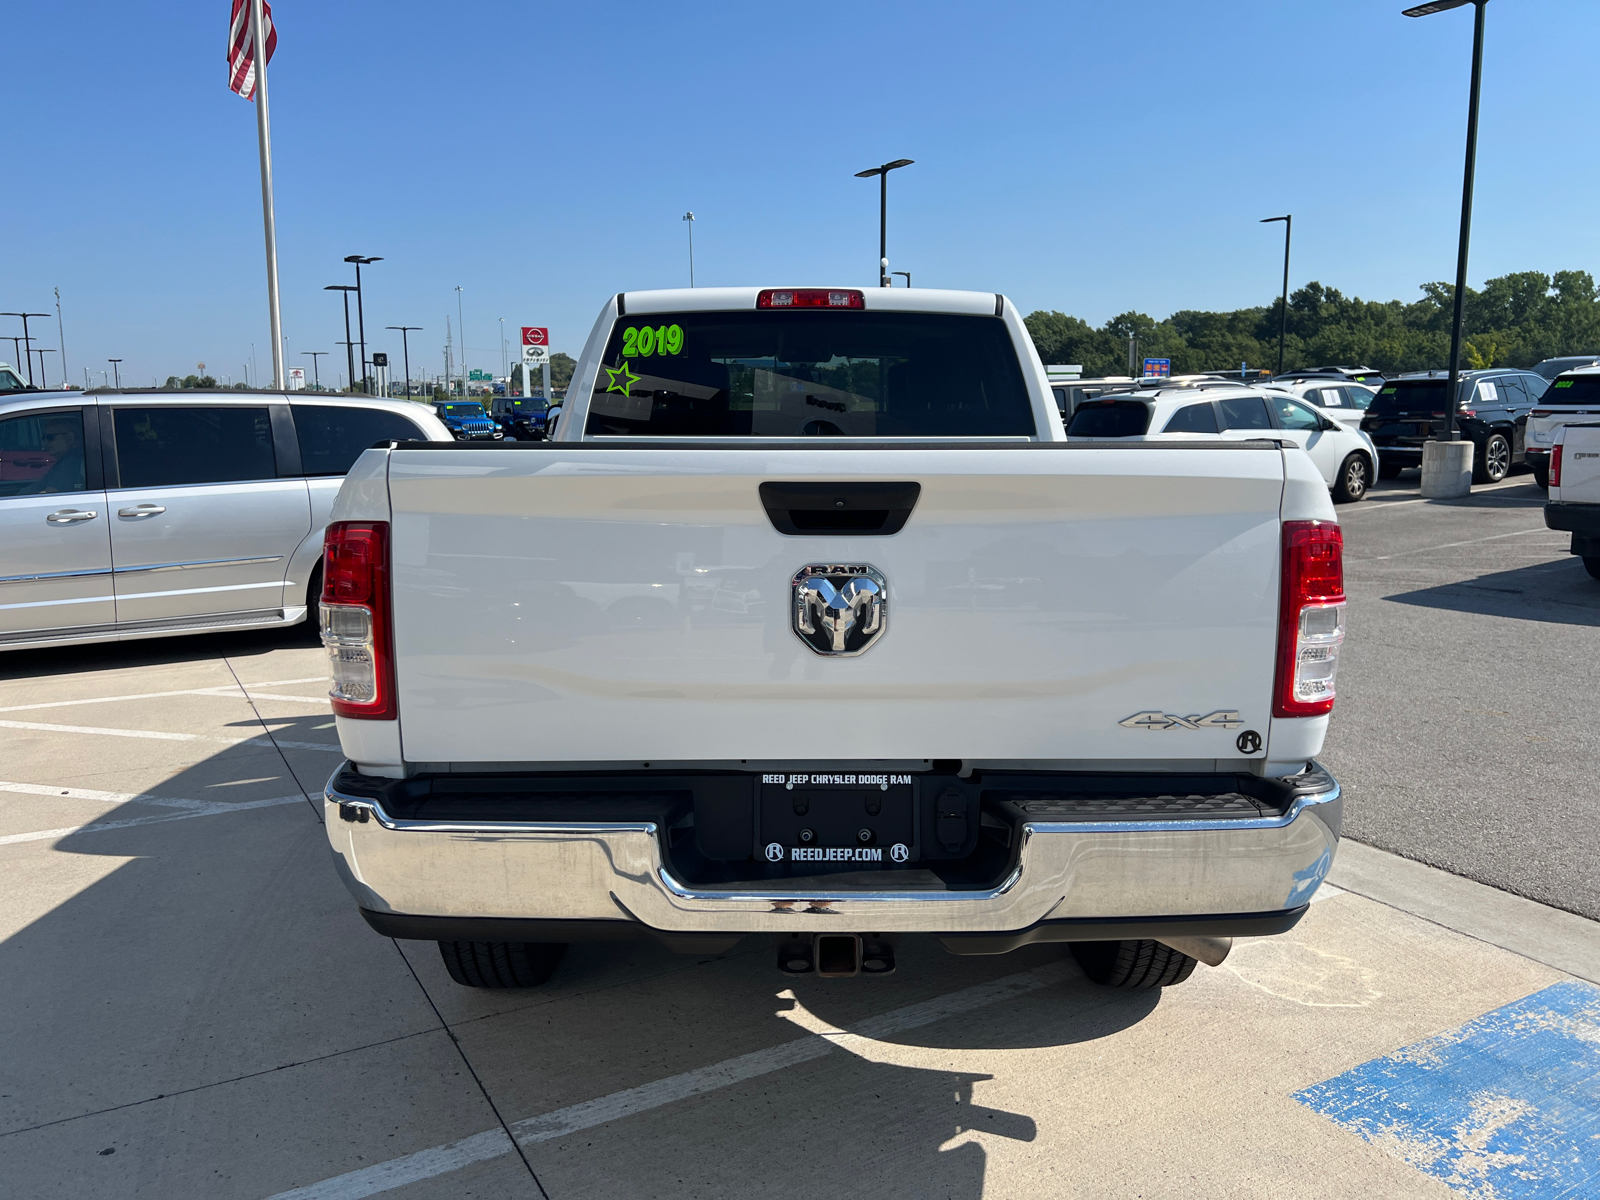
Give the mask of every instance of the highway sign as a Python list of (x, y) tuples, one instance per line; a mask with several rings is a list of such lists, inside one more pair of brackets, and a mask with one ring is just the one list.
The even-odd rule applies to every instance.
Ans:
[(521, 327), (522, 343), (524, 347), (532, 346), (547, 347), (549, 342), (547, 327)]
[(489, 372), (479, 369), (469, 369), (468, 376), (469, 381), (484, 382), (490, 382), (493, 378)]

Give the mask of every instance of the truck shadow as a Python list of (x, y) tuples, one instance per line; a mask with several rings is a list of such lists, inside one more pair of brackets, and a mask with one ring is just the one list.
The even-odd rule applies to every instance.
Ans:
[(1482, 615), (1573, 625), (1600, 626), (1600, 581), (1591, 577), (1577, 557), (1553, 562), (1542, 562), (1457, 582), (1383, 597), (1396, 603)]
[[(292, 794), (317, 788), (338, 755), (255, 746), (227, 748), (146, 788), (149, 795), (241, 806), (204, 817), (139, 801), (107, 807), (58, 840), (0, 846), (0, 867), (61, 891), (38, 902), (39, 915), (0, 942), (0, 1011), (7, 1012), (8, 1051), (0, 1065), (0, 1134), (127, 1107), (112, 1128), (132, 1130), (151, 1120), (182, 1134), (131, 1146), (119, 1132), (117, 1161), (158, 1192), (179, 1195), (199, 1164), (220, 1167), (233, 1161), (241, 1122), (282, 1149), (247, 1188), (266, 1195), (296, 1178), (299, 1129), (346, 1120), (347, 1089), (309, 1081), (374, 1072), (423, 1114), (422, 1137), (449, 1141), (447, 1114), (459, 1103), (457, 1069), (418, 1068), (404, 1049), (444, 1018), (458, 1031), (494, 1011), (506, 1018), (496, 1035), (464, 1052), (548, 1064), (553, 1046), (565, 1045), (556, 1093), (590, 1097), (589, 1065), (627, 1055), (633, 1034), (657, 1036), (669, 1014), (703, 1013), (688, 1068), (738, 1053), (717, 1048), (728, 1036), (759, 1045), (791, 1041), (802, 1023), (774, 1014), (773, 993), (787, 988), (814, 1021), (848, 1030), (865, 1019), (1028, 971), (1045, 971), (1049, 983), (869, 1042), (842, 1040), (817, 1059), (583, 1133), (551, 1169), (572, 1172), (565, 1194), (880, 1195), (978, 1200), (996, 1149), (1039, 1139), (1035, 1118), (984, 1099), (1038, 1090), (1010, 1073), (999, 1079), (963, 1051), (1030, 1051), (1097, 1041), (1134, 1026), (1154, 1010), (1160, 994), (1111, 992), (1089, 985), (1056, 947), (1036, 946), (991, 959), (950, 957), (930, 939), (905, 939), (898, 979), (785, 980), (774, 971), (769, 940), (752, 936), (734, 954), (702, 966), (645, 942), (635, 948), (575, 947), (549, 987), (524, 993), (465, 994), (444, 981), (431, 944), (414, 975), (391, 942), (367, 929), (332, 868), (318, 812)], [(285, 742), (328, 742), (326, 714), (270, 721), (274, 735)], [(268, 1073), (296, 1090), (292, 1106), (259, 1109), (251, 1080)], [(394, 1155), (379, 1132), (350, 1168)], [(111, 1117), (83, 1122), (98, 1158)], [(53, 869), (47, 859), (62, 854), (115, 861)], [(646, 1069), (620, 1086), (647, 1083), (678, 1068)], [(115, 1194), (82, 1178), (80, 1195)], [(64, 824), (42, 814), (32, 829)]]
[(306, 622), (293, 626), (259, 630), (160, 637), (122, 642), (93, 643), (0, 653), (0, 679), (39, 678), (153, 666), (157, 667), (230, 658), (247, 658), (282, 650), (303, 650), (321, 647), (318, 631)]

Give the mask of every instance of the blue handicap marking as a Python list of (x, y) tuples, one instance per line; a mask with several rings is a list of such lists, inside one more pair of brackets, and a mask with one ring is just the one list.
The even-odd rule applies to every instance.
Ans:
[(1600, 1198), (1600, 987), (1570, 981), (1551, 986), (1455, 1029), (1399, 1050), (1296, 1093), (1294, 1099), (1422, 1171), (1475, 1198)]

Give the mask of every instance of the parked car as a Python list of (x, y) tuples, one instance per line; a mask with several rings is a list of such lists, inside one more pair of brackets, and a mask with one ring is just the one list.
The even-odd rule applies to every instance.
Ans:
[(1549, 495), (1544, 510), (1546, 524), (1550, 529), (1571, 532), (1570, 553), (1581, 557), (1588, 574), (1600, 580), (1600, 422), (1564, 425), (1555, 431), (1549, 464)]
[(1231, 387), (1166, 389), (1145, 393), (1111, 394), (1079, 407), (1066, 429), (1069, 438), (1136, 438), (1148, 440), (1279, 437), (1294, 442), (1308, 453), (1338, 503), (1359, 501), (1366, 495), (1379, 464), (1378, 450), (1353, 421), (1346, 423), (1279, 389)]
[(1542, 361), (1530, 369), (1547, 381), (1553, 380), (1562, 373), (1585, 367), (1600, 365), (1600, 355), (1581, 355), (1550, 358)]
[(1282, 373), (1274, 377), (1273, 382), (1290, 381), (1330, 380), (1335, 381), (1343, 380), (1367, 385), (1373, 387), (1379, 386), (1386, 380), (1383, 373), (1367, 367), (1333, 366), (1324, 366), (1311, 368), (1302, 368)]
[(521, 441), (539, 440), (545, 438), (549, 403), (543, 396), (510, 396), (496, 398), (490, 414), (504, 437)]
[[(454, 981), (482, 989), (539, 985), (555, 970), (568, 943), (643, 936), (681, 953), (725, 954), (744, 937), (765, 940), (777, 970), (792, 975), (888, 974), (902, 934), (931, 934), (957, 955), (1064, 941), (1090, 981), (1120, 988), (1166, 987), (1224, 959), (1232, 936), (1282, 933), (1300, 920), (1335, 859), (1342, 811), (1339, 784), (1319, 763), (1345, 630), (1341, 528), (1308, 456), (1259, 440), (1129, 444), (1107, 453), (1066, 444), (1043, 368), (1016, 305), (991, 292), (729, 287), (622, 293), (608, 300), (578, 362), (558, 437), (535, 446), (402, 445), (369, 450), (348, 476), (327, 540), (350, 598), (328, 597), (334, 718), (346, 759), (324, 788), (325, 833), (360, 916), (382, 936), (434, 940)], [(659, 593), (664, 620), (643, 609), (608, 625), (597, 602)]]
[(188, 391), (36, 392), (0, 397), (0, 649), (293, 624), (305, 620), (320, 586), (322, 531), (345, 472), (365, 448), (388, 439), (449, 441), (448, 432), (424, 405), (369, 397)]
[(1575, 420), (1585, 423), (1600, 419), (1600, 367), (1584, 367), (1564, 373), (1555, 379), (1529, 414), (1527, 423), (1525, 457), (1540, 488), (1549, 487), (1549, 461), (1557, 430)]
[(1083, 401), (1099, 397), (1109, 391), (1129, 390), (1137, 383), (1133, 378), (1124, 376), (1087, 379), (1064, 380), (1051, 380), (1051, 391), (1058, 411), (1063, 421), (1067, 421)]
[(451, 401), (433, 401), (432, 406), (437, 417), (449, 432), (452, 440), (500, 440), (505, 436), (478, 401)]
[(8, 363), (0, 362), (0, 393), (24, 391), (29, 390), (29, 385)]
[[(1545, 379), (1525, 370), (1491, 369), (1462, 372), (1456, 400), (1458, 430), (1463, 438), (1474, 442), (1473, 481), (1478, 483), (1499, 482), (1515, 464), (1524, 462), (1527, 416), (1547, 387)], [(1443, 425), (1448, 377), (1444, 371), (1404, 374), (1383, 384), (1361, 423), (1381, 453), (1380, 478), (1396, 478), (1403, 469), (1421, 466), (1423, 446)]]

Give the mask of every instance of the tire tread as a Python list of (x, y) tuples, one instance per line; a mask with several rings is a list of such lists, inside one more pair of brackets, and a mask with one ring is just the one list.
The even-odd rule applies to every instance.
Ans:
[(1084, 942), (1068, 943), (1068, 948), (1091, 981), (1106, 986), (1131, 989), (1145, 989), (1172, 986), (1187, 980), (1193, 972), (1197, 960), (1159, 942), (1149, 939), (1128, 939), (1112, 942)]
[(495, 989), (534, 987), (547, 982), (561, 961), (567, 946), (561, 943), (442, 941), (438, 944), (445, 968), (455, 983), (469, 987)]

